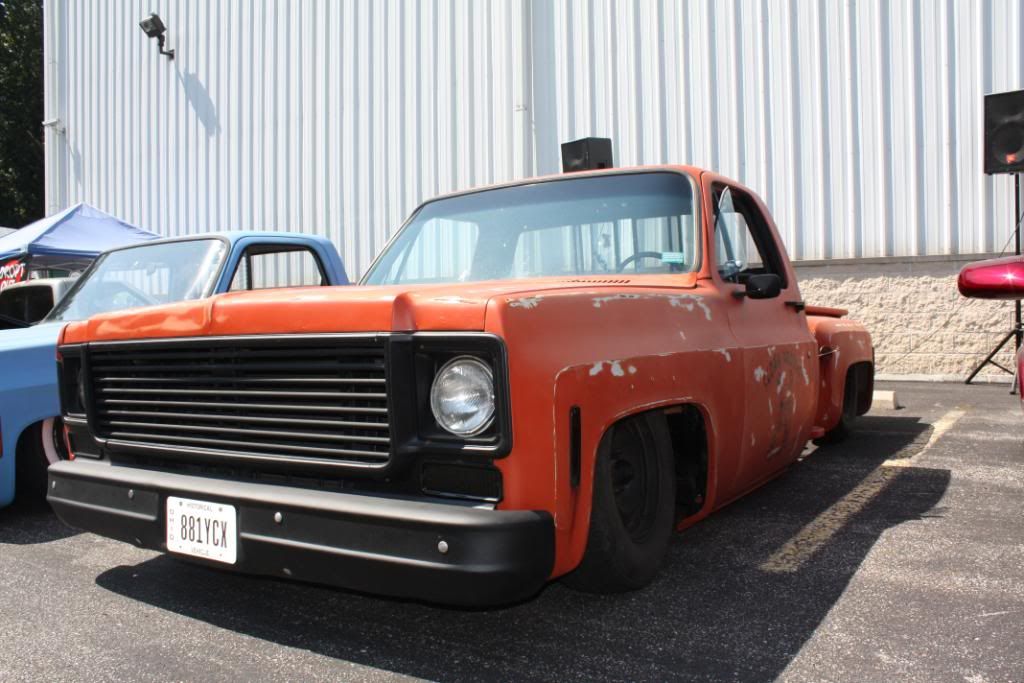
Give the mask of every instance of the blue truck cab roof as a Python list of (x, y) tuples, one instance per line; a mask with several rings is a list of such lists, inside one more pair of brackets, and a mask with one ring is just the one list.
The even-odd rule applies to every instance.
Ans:
[[(292, 246), (296, 249), (309, 248), (319, 257), (328, 283), (332, 285), (344, 285), (350, 283), (342, 261), (333, 243), (323, 236), (279, 231), (218, 231), (213, 232), (165, 238), (145, 243), (149, 245), (206, 239), (220, 239), (229, 245), (229, 253), (214, 288), (214, 293), (221, 293), (228, 290), (239, 261), (243, 257), (246, 248), (254, 244), (283, 247)], [(137, 248), (142, 245), (132, 244), (109, 251), (133, 248)]]

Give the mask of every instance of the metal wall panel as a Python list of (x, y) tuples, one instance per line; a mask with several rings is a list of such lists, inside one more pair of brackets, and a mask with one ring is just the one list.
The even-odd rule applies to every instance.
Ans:
[[(791, 254), (798, 259), (923, 255), (999, 251), (1012, 227), (1012, 180), (982, 175), (982, 95), (1024, 87), (1024, 4), (1016, 0), (861, 0), (549, 1), (509, 0), (274, 0), (193, 1), (51, 0), (46, 3), (46, 116), (61, 123), (47, 128), (47, 201), (50, 212), (82, 200), (167, 236), (231, 228), (296, 230), (326, 235), (337, 244), (352, 275), (363, 272), (389, 236), (420, 200), (447, 191), (560, 170), (558, 142), (592, 134), (612, 137), (620, 165), (683, 162), (710, 167), (751, 185), (772, 208)], [(163, 16), (176, 59), (161, 58), (136, 23), (151, 10)]]

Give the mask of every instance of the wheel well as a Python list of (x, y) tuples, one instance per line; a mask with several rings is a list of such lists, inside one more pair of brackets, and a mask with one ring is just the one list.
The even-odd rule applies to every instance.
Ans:
[(18, 458), (27, 446), (29, 437), (31, 433), (39, 428), (40, 423), (36, 422), (26, 426), (20, 433), (15, 443), (15, 449), (16, 467)]
[(868, 361), (863, 361), (851, 365), (848, 369), (846, 379), (847, 383), (853, 382), (856, 387), (857, 402), (855, 414), (859, 416), (867, 413), (871, 409), (873, 395), (874, 373), (874, 365)]
[(16, 460), (15, 464), (16, 470), (23, 467), (28, 466), (29, 461), (35, 450), (35, 445), (39, 440), (42, 425), (42, 421), (31, 424), (25, 427), (20, 434), (17, 440), (15, 450), (15, 456)]
[(664, 409), (663, 413), (670, 432), (675, 465), (676, 483), (676, 502), (677, 518), (683, 518), (698, 513), (703, 506), (707, 493), (708, 469), (708, 446), (706, 426), (703, 415), (695, 405), (684, 404)]
[(15, 450), (15, 491), (19, 499), (27, 498), (38, 498), (45, 495), (46, 460), (42, 452), (42, 445), (40, 437), (42, 422), (37, 422), (28, 426), (22, 431), (17, 440)]

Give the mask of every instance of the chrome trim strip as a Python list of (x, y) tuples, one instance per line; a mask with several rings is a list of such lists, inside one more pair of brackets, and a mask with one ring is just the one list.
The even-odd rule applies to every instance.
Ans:
[(202, 448), (191, 446), (164, 446), (121, 439), (112, 438), (107, 441), (107, 447), (115, 450), (120, 449), (122, 453), (133, 451), (144, 451), (173, 458), (182, 455), (215, 458), (227, 463), (233, 463), (264, 465), (303, 465), (342, 470), (360, 469), (373, 470), (384, 469), (390, 462), (374, 463), (335, 459), (279, 455), (264, 455), (227, 450)]

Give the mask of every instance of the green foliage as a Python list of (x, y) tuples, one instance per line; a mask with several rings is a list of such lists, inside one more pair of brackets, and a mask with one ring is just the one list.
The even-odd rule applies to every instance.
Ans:
[(43, 119), (43, 23), (42, 0), (0, 0), (0, 226), (19, 227), (44, 216), (44, 160), (41, 123)]

